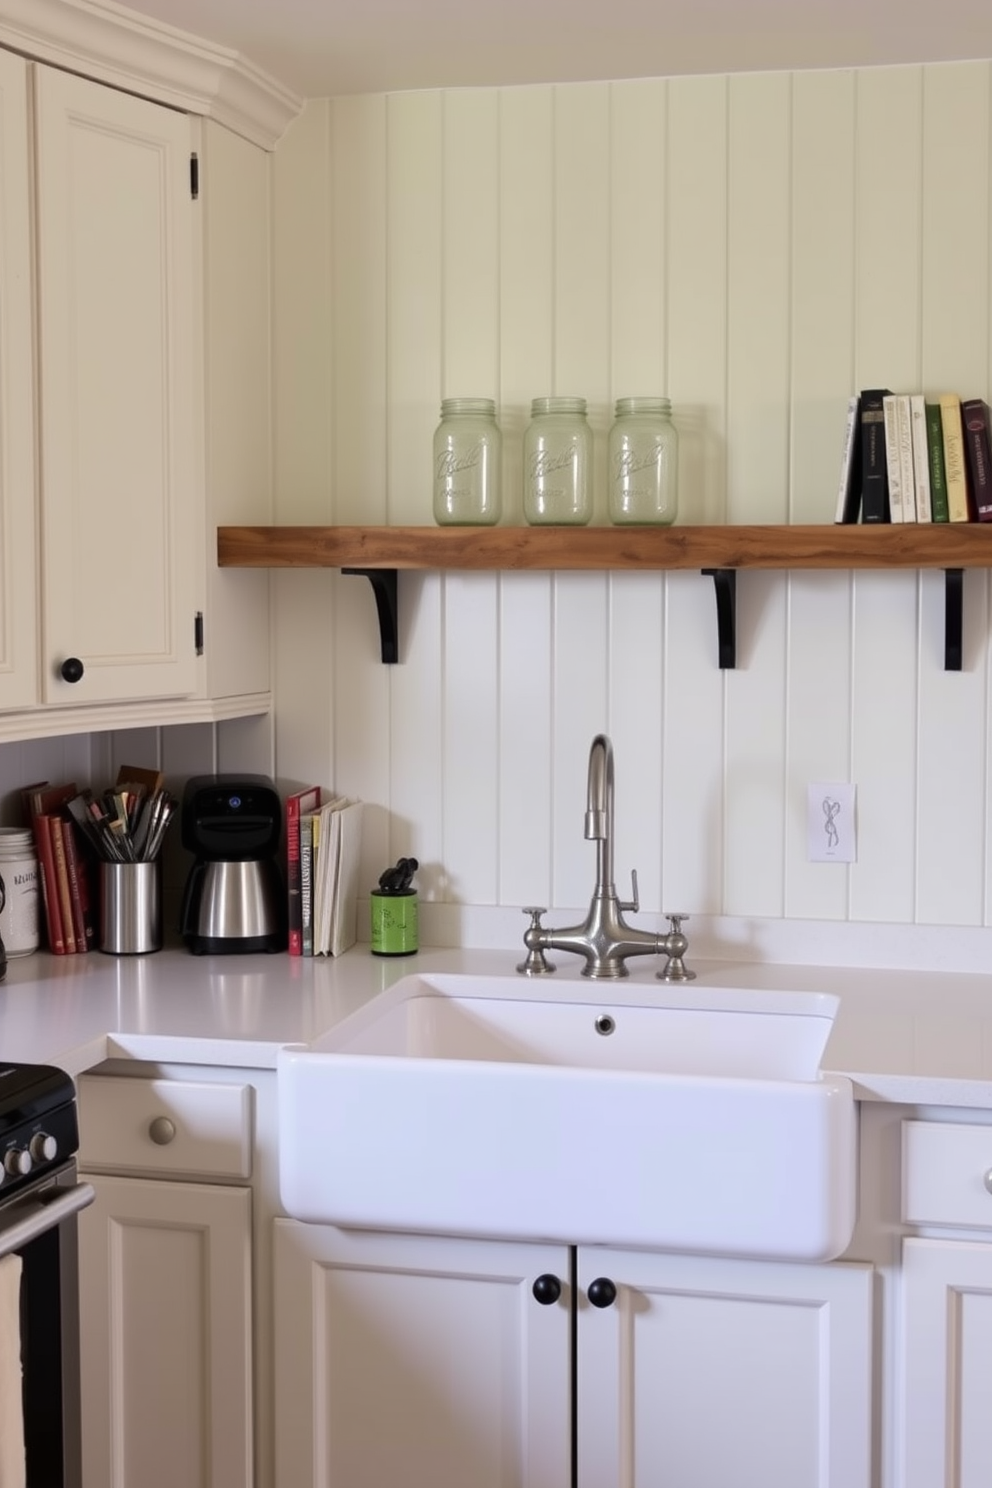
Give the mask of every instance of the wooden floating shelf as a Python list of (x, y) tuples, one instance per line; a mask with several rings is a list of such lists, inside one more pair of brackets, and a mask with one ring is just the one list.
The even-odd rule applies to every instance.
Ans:
[(739, 569), (945, 569), (945, 669), (962, 669), (962, 577), (964, 568), (992, 568), (992, 524), (942, 524), (868, 524), (633, 527), (409, 527), (233, 526), (218, 528), (219, 567), (264, 568), (335, 568), (370, 579), (377, 607), (383, 662), (398, 661), (397, 571), (630, 571), (699, 570), (714, 578), (717, 602), (719, 666), (727, 669), (736, 666), (736, 576)]
[(569, 570), (735, 569), (992, 568), (992, 524), (867, 524), (634, 527), (357, 527), (230, 526), (218, 528), (218, 560), (220, 567), (345, 567), (408, 570)]

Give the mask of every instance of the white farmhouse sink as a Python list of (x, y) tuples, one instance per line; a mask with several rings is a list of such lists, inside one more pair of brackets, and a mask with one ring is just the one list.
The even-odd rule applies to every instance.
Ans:
[(295, 1218), (344, 1226), (808, 1260), (831, 1259), (847, 1247), (855, 1221), (856, 1109), (850, 1081), (819, 1074), (838, 1000), (824, 994), (627, 986), (621, 991), (574, 980), (535, 981), (439, 974), (407, 977), (312, 1046), (280, 1050), (278, 1069), (281, 1191), (284, 1207)]

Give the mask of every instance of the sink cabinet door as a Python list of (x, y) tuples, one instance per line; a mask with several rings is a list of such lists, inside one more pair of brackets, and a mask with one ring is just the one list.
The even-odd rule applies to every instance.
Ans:
[(989, 1409), (989, 1382), (992, 1377), (992, 1243), (910, 1238), (903, 1244), (905, 1388), (902, 1416), (904, 1488), (987, 1488), (992, 1479), (992, 1414)]
[[(869, 1488), (871, 1477), (871, 1362), (872, 1268), (848, 1263), (812, 1266), (645, 1254), (587, 1248), (579, 1251), (577, 1277), (577, 1488), (656, 1488), (663, 1483), (685, 1488)], [(598, 1308), (589, 1302), (589, 1286), (597, 1278), (609, 1278), (616, 1288), (616, 1301)]]
[[(570, 1323), (569, 1253), (565, 1247), (355, 1232), (279, 1219), (275, 1223), (276, 1481), (280, 1488), (528, 1488), (570, 1488)], [(544, 1273), (560, 1278), (561, 1298), (544, 1306), (533, 1297), (533, 1282)]]

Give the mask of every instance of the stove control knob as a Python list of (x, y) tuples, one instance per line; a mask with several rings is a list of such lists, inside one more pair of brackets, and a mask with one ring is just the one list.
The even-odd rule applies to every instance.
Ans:
[(33, 1165), (30, 1152), (25, 1149), (10, 1148), (7, 1152), (4, 1159), (4, 1165), (7, 1173), (14, 1177), (26, 1176), (31, 1170)]
[(50, 1161), (54, 1160), (58, 1152), (58, 1145), (55, 1137), (42, 1131), (32, 1136), (29, 1146), (30, 1155), (35, 1162)]

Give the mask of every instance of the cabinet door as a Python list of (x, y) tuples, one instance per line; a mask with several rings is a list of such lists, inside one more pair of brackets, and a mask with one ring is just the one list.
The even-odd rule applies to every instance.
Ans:
[(31, 231), (29, 169), (27, 67), (22, 58), (0, 52), (0, 709), (10, 709), (37, 703), (36, 623), (35, 442), (32, 310)]
[(904, 1352), (904, 1397), (902, 1419), (904, 1488), (985, 1488), (992, 1482), (992, 1412), (989, 1408), (989, 1383), (992, 1378), (992, 1244), (907, 1238), (903, 1247)]
[[(45, 701), (61, 705), (176, 695), (192, 692), (196, 681), (194, 637), (194, 522), (197, 500), (193, 428), (193, 232), (190, 178), (190, 123), (185, 114), (40, 66), (35, 70), (42, 510), (44, 567), (43, 688)], [(83, 676), (75, 684), (62, 679), (61, 664), (70, 657), (83, 661)]]
[(249, 1189), (87, 1175), (96, 1189), (96, 1199), (79, 1220), (82, 1376), (83, 1488), (248, 1488), (252, 1481), (251, 1328), (251, 1198)]
[[(577, 1293), (577, 1488), (798, 1488), (869, 1488), (871, 1465), (871, 1267), (855, 1265), (804, 1266), (583, 1249), (579, 1251)], [(617, 1300), (600, 1308), (589, 1303), (589, 1284), (601, 1277), (614, 1282)]]
[[(350, 1232), (278, 1219), (275, 1240), (276, 1480), (280, 1488), (519, 1488), (568, 1488), (570, 1398), (568, 1249), (561, 1247)], [(542, 1306), (532, 1287), (541, 1274), (559, 1278), (561, 1298)]]

